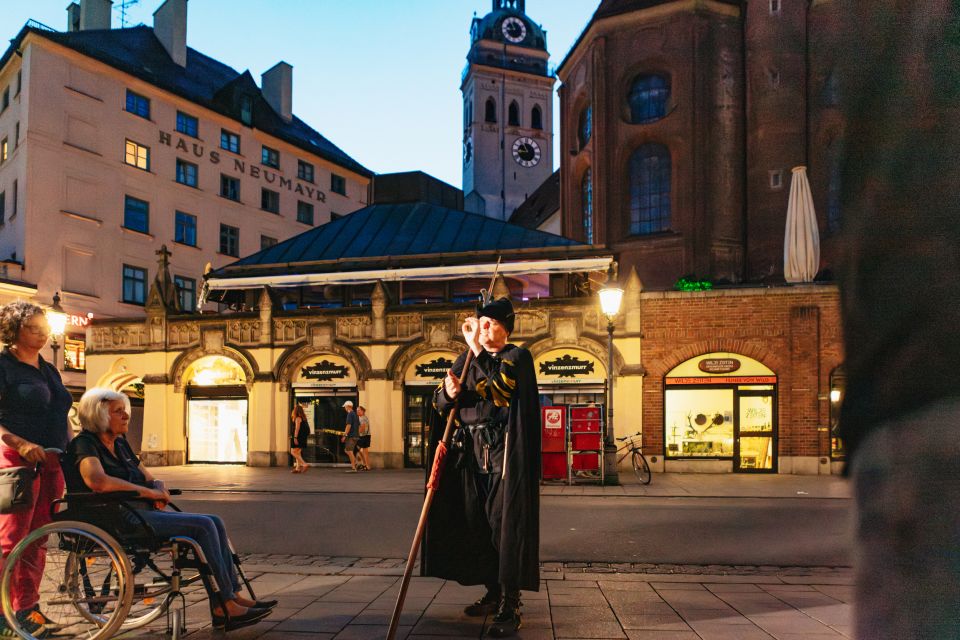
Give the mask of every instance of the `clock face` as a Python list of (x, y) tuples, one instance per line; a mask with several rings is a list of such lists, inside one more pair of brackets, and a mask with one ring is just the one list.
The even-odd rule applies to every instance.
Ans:
[(472, 159), (473, 147), (472, 138), (468, 137), (463, 144), (463, 162), (466, 166)]
[(520, 137), (512, 144), (512, 154), (515, 161), (523, 167), (533, 167), (539, 163), (541, 156), (541, 151), (537, 142), (529, 137)]
[(501, 29), (504, 36), (509, 42), (516, 43), (521, 42), (526, 38), (527, 30), (525, 23), (520, 18), (514, 17), (508, 17), (503, 21)]

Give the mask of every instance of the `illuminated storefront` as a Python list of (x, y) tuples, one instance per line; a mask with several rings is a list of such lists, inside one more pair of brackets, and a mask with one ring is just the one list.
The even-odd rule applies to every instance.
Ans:
[(765, 365), (747, 356), (727, 353), (709, 353), (689, 360), (672, 369), (665, 378), (664, 420), (665, 459), (669, 461), (679, 459), (710, 460), (730, 460), (734, 471), (777, 472), (777, 375)]
[(404, 381), (404, 417), (403, 422), (404, 466), (417, 468), (426, 466), (425, 445), (429, 436), (429, 426), (432, 409), (433, 393), (459, 355), (452, 352), (431, 352), (417, 358), (408, 366)]
[(355, 368), (344, 357), (334, 354), (323, 354), (314, 356), (302, 363), (294, 374), (291, 381), (291, 398), (303, 407), (311, 433), (308, 437), (307, 446), (302, 453), (305, 460), (311, 463), (339, 463), (348, 461), (341, 440), (346, 420), (343, 405), (348, 399), (358, 405), (358, 393)]
[(220, 356), (207, 356), (194, 361), (185, 372), (187, 403), (186, 434), (187, 449), (186, 456), (187, 462), (246, 463), (248, 450), (248, 401), (244, 372), (233, 360)]

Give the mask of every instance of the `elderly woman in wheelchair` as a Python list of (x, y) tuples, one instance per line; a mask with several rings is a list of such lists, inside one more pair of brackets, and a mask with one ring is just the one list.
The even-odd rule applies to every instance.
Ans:
[[(52, 634), (105, 640), (119, 629), (137, 628), (167, 613), (168, 632), (177, 638), (185, 628), (182, 587), (200, 579), (207, 589), (214, 628), (231, 630), (254, 624), (267, 617), (278, 601), (257, 601), (229, 543), (223, 523), (218, 516), (182, 513), (170, 501), (171, 493), (142, 465), (126, 440), (131, 407), (126, 395), (105, 389), (90, 389), (80, 400), (79, 415), (83, 431), (69, 444), (61, 461), (69, 494), (54, 507), (67, 506), (54, 515), (54, 522), (36, 531), (11, 552), (0, 581), (0, 596), (7, 621), (16, 624), (16, 617), (7, 612), (11, 565), (26, 561), (25, 546), (47, 542), (47, 559), (40, 596), (41, 606), (50, 623), (40, 636), (18, 628), (24, 638), (47, 637)], [(242, 578), (250, 597), (240, 595)]]

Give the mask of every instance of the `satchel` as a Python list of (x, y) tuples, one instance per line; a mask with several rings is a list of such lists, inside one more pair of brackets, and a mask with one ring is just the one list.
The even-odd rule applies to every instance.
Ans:
[(39, 474), (37, 466), (31, 467), (20, 466), (0, 469), (0, 514), (18, 513), (33, 505), (33, 482)]

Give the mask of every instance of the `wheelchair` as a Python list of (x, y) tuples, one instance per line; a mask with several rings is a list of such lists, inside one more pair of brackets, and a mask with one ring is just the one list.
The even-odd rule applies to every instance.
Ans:
[[(186, 536), (160, 537), (130, 503), (143, 500), (135, 491), (103, 493), (68, 493), (51, 506), (52, 522), (30, 533), (9, 554), (0, 577), (0, 601), (4, 615), (10, 627), (26, 640), (37, 640), (16, 616), (11, 595), (11, 582), (17, 568), (40, 573), (40, 610), (55, 624), (47, 626), (56, 637), (104, 640), (119, 632), (140, 628), (166, 615), (166, 636), (176, 640), (186, 633), (186, 599), (182, 589), (201, 581), (210, 595), (210, 606), (225, 608), (225, 603), (202, 550), (196, 541)], [(24, 553), (33, 545), (46, 546), (45, 562), (38, 568)], [(257, 599), (240, 566), (239, 558), (231, 546), (231, 552), (238, 576), (253, 600)], [(170, 507), (180, 512), (171, 502)]]

